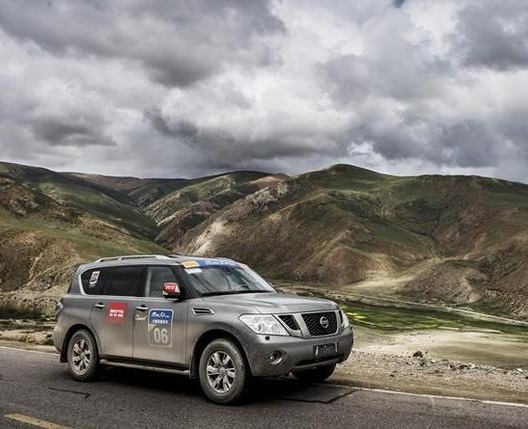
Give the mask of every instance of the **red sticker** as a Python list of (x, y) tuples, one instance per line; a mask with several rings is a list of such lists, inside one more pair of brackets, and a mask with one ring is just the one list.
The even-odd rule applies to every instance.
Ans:
[(124, 324), (125, 322), (127, 303), (121, 302), (110, 302), (108, 308), (106, 318), (106, 323), (119, 324)]

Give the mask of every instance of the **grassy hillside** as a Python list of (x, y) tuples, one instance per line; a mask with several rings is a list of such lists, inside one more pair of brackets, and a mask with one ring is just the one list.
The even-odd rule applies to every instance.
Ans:
[(22, 305), (50, 307), (53, 300), (50, 296), (63, 293), (77, 264), (105, 256), (127, 253), (158, 253), (167, 251), (151, 240), (157, 233), (157, 225), (128, 199), (126, 195), (44, 169), (0, 163), (0, 295), (0, 303), (6, 301)]
[(528, 186), (490, 178), (459, 176), (435, 176), (401, 177), (386, 175), (347, 165), (339, 165), (293, 177), (246, 171), (192, 179), (148, 179), (100, 176), (74, 173), (62, 174), (43, 169), (0, 163), (0, 291), (53, 289), (58, 283), (63, 288), (74, 265), (82, 261), (119, 253), (166, 252), (229, 256), (246, 262), (272, 278), (309, 284), (353, 294), (469, 307), (488, 312), (528, 318), (528, 261), (525, 256), (528, 249)]
[[(274, 277), (307, 282), (323, 282), (332, 285), (349, 285), (351, 291), (369, 281), (378, 285), (367, 293), (395, 293), (407, 299), (420, 299), (472, 306), (498, 312), (513, 313), (521, 317), (528, 317), (527, 263), (525, 257), (528, 246), (528, 186), (499, 180), (476, 177), (442, 176), (399, 177), (384, 175), (350, 166), (338, 165), (328, 169), (281, 181), (273, 187), (261, 190), (226, 207), (183, 236), (174, 248), (185, 253), (222, 254), (242, 259)], [(397, 288), (384, 288), (383, 281), (402, 278)]]
[(11, 180), (30, 191), (47, 196), (54, 201), (64, 207), (73, 207), (96, 216), (124, 229), (129, 233), (140, 236), (154, 237), (157, 231), (155, 223), (138, 208), (126, 194), (99, 185), (82, 180), (74, 176), (57, 173), (46, 169), (6, 163), (0, 163), (0, 177)]

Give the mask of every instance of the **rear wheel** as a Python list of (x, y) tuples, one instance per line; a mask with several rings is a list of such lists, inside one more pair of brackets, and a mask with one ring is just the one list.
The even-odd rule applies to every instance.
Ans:
[(217, 339), (208, 344), (202, 353), (199, 364), (199, 378), (202, 389), (207, 397), (213, 402), (220, 404), (230, 404), (235, 403), (241, 399), (249, 387), (250, 374), (241, 350), (231, 341), (227, 339)]
[(89, 381), (95, 378), (98, 368), (98, 363), (99, 357), (96, 343), (90, 332), (84, 329), (81, 329), (73, 334), (68, 344), (67, 353), (67, 362), (70, 373), (75, 380), (80, 381)]
[(321, 382), (325, 380), (331, 376), (335, 370), (337, 364), (331, 364), (333, 365), (328, 365), (315, 368), (307, 370), (293, 372), (293, 374), (298, 380), (309, 383), (316, 382)]

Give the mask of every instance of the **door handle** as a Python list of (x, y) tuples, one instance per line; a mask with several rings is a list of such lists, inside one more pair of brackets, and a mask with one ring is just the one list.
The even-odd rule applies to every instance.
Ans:
[(99, 304), (95, 304), (94, 307), (97, 309), (103, 309), (105, 308), (105, 304), (101, 303), (97, 303)]
[(143, 312), (148, 310), (148, 307), (145, 305), (141, 305), (136, 307), (136, 310), (139, 311)]

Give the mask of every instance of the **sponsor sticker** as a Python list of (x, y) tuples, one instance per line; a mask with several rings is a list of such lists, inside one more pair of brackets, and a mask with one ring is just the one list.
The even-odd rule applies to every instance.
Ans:
[(186, 261), (182, 262), (182, 266), (186, 269), (203, 267), (214, 266), (239, 266), (240, 264), (234, 261), (229, 260), (217, 259), (203, 259), (199, 260)]
[(185, 269), (185, 272), (188, 274), (198, 274), (203, 272), (201, 268), (191, 268), (189, 269)]
[(184, 268), (191, 268), (198, 267), (199, 265), (197, 261), (191, 260), (193, 261), (184, 261), (182, 264)]
[(150, 346), (161, 347), (172, 347), (172, 330), (173, 310), (169, 309), (152, 309), (149, 311), (148, 324), (148, 338)]
[(240, 265), (236, 262), (230, 260), (214, 259), (204, 259), (206, 260), (201, 260), (198, 262), (200, 267), (217, 266), (238, 266)]
[(89, 283), (89, 287), (92, 288), (96, 286), (100, 275), (100, 271), (93, 271), (90, 278)]
[(106, 322), (112, 324), (124, 324), (126, 319), (126, 315), (127, 303), (123, 302), (110, 302), (108, 306), (106, 317)]

